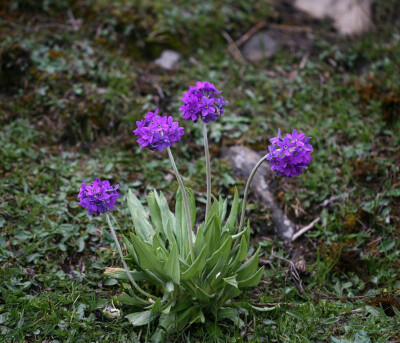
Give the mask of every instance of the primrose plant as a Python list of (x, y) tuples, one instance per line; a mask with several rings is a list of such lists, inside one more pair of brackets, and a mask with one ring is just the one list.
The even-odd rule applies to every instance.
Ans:
[(197, 82), (196, 86), (191, 86), (182, 98), (183, 103), (180, 109), (185, 120), (201, 123), (204, 139), (206, 170), (207, 198), (204, 221), (196, 225), (196, 215), (199, 211), (196, 205), (193, 191), (184, 185), (170, 148), (176, 142), (181, 140), (185, 130), (170, 116), (161, 116), (158, 109), (145, 115), (144, 119), (137, 122), (137, 128), (134, 132), (141, 147), (159, 151), (166, 149), (179, 186), (176, 197), (175, 208), (172, 212), (164, 195), (154, 190), (147, 197), (148, 211), (130, 190), (127, 199), (135, 230), (123, 239), (127, 254), (123, 253), (111, 221), (117, 222), (110, 212), (120, 194), (117, 192), (118, 186), (112, 187), (109, 182), (98, 179), (88, 185), (83, 182), (79, 195), (80, 205), (88, 210), (90, 216), (104, 213), (124, 269), (110, 269), (106, 275), (121, 279), (124, 290), (117, 298), (119, 302), (131, 306), (132, 310), (126, 317), (135, 327), (155, 322), (158, 334), (179, 332), (193, 323), (214, 323), (228, 319), (240, 328), (243, 323), (240, 315), (247, 312), (242, 303), (234, 300), (247, 288), (258, 284), (263, 274), (264, 267), (258, 268), (258, 250), (246, 260), (249, 248), (250, 230), (249, 222), (245, 225), (245, 211), (250, 185), (254, 175), (261, 164), (266, 160), (276, 174), (285, 177), (299, 176), (310, 162), (312, 147), (309, 143), (310, 138), (295, 130), (285, 136), (278, 135), (270, 140), (269, 153), (261, 158), (252, 171), (247, 182), (240, 212), (238, 193), (236, 189), (229, 213), (226, 199), (213, 197), (211, 193), (211, 175), (207, 133), (207, 124), (214, 121), (224, 113), (225, 101), (213, 84), (208, 82)]

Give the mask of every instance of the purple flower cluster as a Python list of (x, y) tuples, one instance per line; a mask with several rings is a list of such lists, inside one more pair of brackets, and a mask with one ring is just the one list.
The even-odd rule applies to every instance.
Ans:
[(182, 98), (183, 104), (180, 108), (183, 114), (183, 118), (186, 120), (191, 120), (196, 122), (200, 119), (207, 123), (213, 121), (224, 113), (224, 105), (227, 103), (221, 95), (218, 99), (217, 94), (222, 92), (215, 88), (214, 84), (207, 82), (203, 82), (197, 81), (196, 86), (190, 86), (188, 92), (185, 93)]
[(78, 196), (80, 200), (79, 205), (88, 210), (88, 215), (97, 215), (108, 211), (114, 208), (114, 204), (116, 203), (116, 198), (121, 196), (117, 191), (120, 185), (116, 185), (113, 189), (108, 180), (101, 181), (101, 178), (95, 178), (95, 181), (90, 183), (87, 186), (84, 180), (82, 184)]
[(268, 147), (269, 152), (266, 157), (272, 169), (277, 175), (288, 177), (294, 177), (300, 175), (304, 169), (306, 169), (311, 160), (311, 153), (313, 149), (312, 145), (308, 143), (311, 137), (306, 137), (304, 133), (298, 134), (295, 128), (291, 134), (287, 134), (286, 137), (281, 137), (281, 133), (279, 129), (278, 135), (269, 141), (273, 144)]
[(157, 108), (155, 112), (148, 112), (142, 121), (136, 121), (137, 129), (133, 131), (139, 137), (137, 141), (142, 149), (146, 147), (152, 150), (162, 151), (166, 147), (172, 146), (176, 141), (180, 141), (181, 137), (184, 133), (183, 127), (179, 127), (179, 122), (174, 122), (172, 116), (159, 116), (158, 114), (159, 110)]

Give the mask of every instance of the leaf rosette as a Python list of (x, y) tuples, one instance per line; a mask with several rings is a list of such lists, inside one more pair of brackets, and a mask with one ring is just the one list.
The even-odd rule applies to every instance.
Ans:
[[(132, 278), (148, 291), (153, 297), (147, 299), (137, 294), (124, 280), (128, 280), (127, 272), (122, 269), (111, 269), (106, 272), (107, 276), (120, 279), (125, 290), (116, 300), (133, 307), (134, 312), (125, 316), (135, 327), (157, 321), (158, 327), (168, 333), (178, 332), (193, 323), (215, 322), (228, 319), (238, 326), (243, 325), (239, 315), (246, 310), (232, 300), (241, 294), (244, 289), (258, 284), (262, 276), (264, 267), (258, 268), (258, 250), (246, 261), (249, 245), (250, 231), (249, 224), (237, 234), (237, 218), (239, 210), (239, 199), (237, 189), (234, 195), (233, 202), (228, 215), (228, 201), (221, 198), (215, 199), (206, 220), (197, 226), (197, 231), (189, 238), (181, 191), (178, 190), (176, 199), (175, 212), (171, 212), (164, 194), (153, 191), (147, 196), (148, 212), (137, 198), (130, 190), (127, 199), (135, 230), (124, 241), (128, 254), (125, 259), (130, 268)], [(191, 222), (193, 228), (196, 218), (196, 206), (193, 192), (187, 188)], [(190, 252), (189, 239), (193, 240), (194, 259)]]

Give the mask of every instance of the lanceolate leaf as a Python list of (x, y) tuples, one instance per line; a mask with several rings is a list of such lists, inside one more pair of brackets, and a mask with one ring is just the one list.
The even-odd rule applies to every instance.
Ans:
[(160, 209), (156, 199), (156, 191), (153, 191), (149, 193), (147, 197), (147, 201), (150, 213), (152, 223), (155, 229), (161, 232), (163, 232), (162, 219), (161, 220), (162, 217)]
[(192, 265), (185, 272), (181, 274), (181, 279), (185, 281), (189, 280), (202, 270), (203, 267), (204, 269), (204, 265), (206, 254), (205, 255), (206, 250), (206, 246), (204, 246), (202, 250)]
[(221, 240), (221, 231), (220, 223), (218, 220), (217, 216), (214, 216), (212, 222), (210, 226), (207, 226), (206, 230), (204, 234), (204, 241), (208, 244), (210, 253), (213, 253), (220, 248)]
[[(221, 280), (225, 275), (227, 271), (226, 264), (226, 259), (224, 255), (222, 254), (220, 258), (214, 267), (208, 275), (203, 279), (204, 281), (204, 289), (209, 289), (215, 291), (214, 287), (217, 282)], [(206, 271), (204, 271), (203, 274), (204, 275)]]
[(264, 268), (264, 266), (260, 268), (254, 275), (247, 279), (246, 280), (238, 281), (238, 284), (239, 288), (254, 286), (258, 284), (263, 274)]
[(145, 241), (151, 242), (153, 236), (155, 232), (150, 223), (146, 212), (144, 208), (140, 202), (130, 189), (127, 198), (128, 205), (135, 228), (136, 231), (142, 238)]
[(153, 315), (152, 317), (152, 311), (151, 309), (146, 311), (133, 313), (125, 316), (130, 322), (132, 325), (136, 326), (140, 326), (148, 324), (154, 317)]
[(227, 260), (228, 260), (228, 258), (231, 246), (232, 240), (231, 236), (229, 236), (218, 250), (214, 252), (212, 256), (206, 262), (206, 268), (211, 268), (220, 260), (222, 256)]
[(258, 255), (260, 248), (260, 246), (250, 259), (240, 266), (237, 271), (238, 275), (238, 280), (243, 280), (247, 279), (254, 274), (257, 269), (258, 265)]
[(222, 318), (226, 318), (231, 320), (240, 328), (245, 323), (240, 319), (239, 314), (240, 316), (240, 311), (237, 309), (229, 307), (230, 308), (224, 308), (219, 310), (218, 313), (218, 317), (222, 319)]
[(149, 302), (140, 298), (135, 295), (130, 296), (125, 293), (123, 293), (116, 298), (116, 299), (124, 304), (134, 306), (140, 307), (147, 306), (150, 304)]
[(225, 215), (226, 216), (228, 202), (226, 198), (224, 201), (220, 195), (219, 200), (219, 217), (222, 223), (225, 219)]
[(234, 198), (233, 200), (231, 210), (228, 218), (225, 224), (224, 229), (225, 230), (230, 230), (228, 231), (232, 234), (235, 232), (236, 228), (236, 226), (235, 225), (238, 213), (239, 205), (239, 198), (237, 189), (235, 188)]
[(139, 266), (143, 269), (148, 269), (152, 271), (155, 271), (162, 275), (164, 274), (164, 266), (162, 262), (157, 259), (156, 255), (152, 252), (153, 248), (148, 244), (144, 242), (138, 237), (134, 234), (130, 234), (131, 241), (138, 258), (139, 262)]
[(123, 235), (123, 240), (127, 249), (129, 253), (130, 254), (131, 254), (133, 258), (135, 263), (138, 264), (138, 258), (133, 246), (129, 240), (124, 236)]
[(245, 237), (242, 237), (238, 247), (239, 248), (237, 252), (234, 255), (231, 262), (229, 263), (229, 267), (228, 267), (230, 272), (234, 272), (241, 262), (245, 259), (247, 255), (248, 247)]
[[(186, 228), (186, 219), (185, 210), (183, 204), (183, 200), (181, 191), (178, 188), (176, 199), (175, 214), (182, 227)], [(191, 220), (191, 227), (193, 227), (195, 222), (196, 216), (196, 210), (195, 199), (194, 194), (192, 190), (188, 188), (186, 188), (187, 195), (188, 199), (189, 209)]]
[(172, 279), (172, 280), (175, 284), (179, 285), (180, 281), (180, 273), (179, 258), (177, 245), (178, 244), (174, 243), (167, 261), (166, 260), (165, 268), (165, 272), (168, 277)]
[(236, 275), (226, 278), (223, 278), (224, 282), (236, 288), (238, 288), (237, 280), (236, 279)]
[(196, 293), (198, 300), (199, 300), (204, 303), (207, 303), (211, 301), (215, 296), (215, 294), (211, 295), (212, 294), (209, 294), (201, 288), (197, 286), (196, 287)]
[[(104, 275), (108, 277), (117, 279), (122, 280), (129, 280), (128, 276), (124, 268), (106, 268)], [(142, 280), (144, 280), (146, 276), (143, 272), (134, 270), (136, 271), (131, 271), (130, 273), (133, 279), (137, 281)]]

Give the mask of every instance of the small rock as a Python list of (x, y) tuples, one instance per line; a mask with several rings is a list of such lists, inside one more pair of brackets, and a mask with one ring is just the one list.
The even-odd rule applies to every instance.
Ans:
[(266, 58), (270, 58), (275, 55), (279, 48), (279, 42), (272, 37), (267, 30), (262, 30), (253, 35), (248, 41), (243, 44), (242, 53), (249, 61), (254, 62), (258, 62)]
[(159, 58), (154, 61), (155, 64), (165, 69), (170, 70), (174, 68), (179, 60), (181, 59), (181, 55), (178, 53), (172, 50), (164, 50)]
[(372, 28), (371, 11), (371, 0), (317, 0), (295, 0), (295, 7), (318, 19), (323, 19), (324, 17), (328, 17), (334, 20), (335, 27), (340, 34), (347, 35), (359, 34), (367, 31)]

